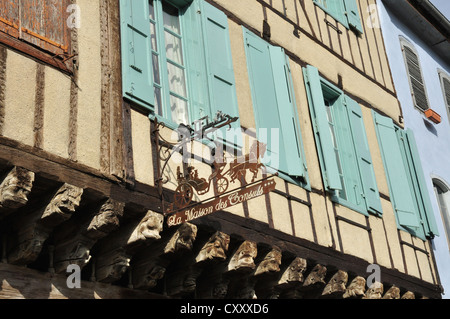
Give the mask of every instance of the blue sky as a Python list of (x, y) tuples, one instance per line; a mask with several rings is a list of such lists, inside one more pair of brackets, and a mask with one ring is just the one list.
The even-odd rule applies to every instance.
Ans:
[(450, 0), (430, 0), (431, 3), (437, 8), (450, 20)]

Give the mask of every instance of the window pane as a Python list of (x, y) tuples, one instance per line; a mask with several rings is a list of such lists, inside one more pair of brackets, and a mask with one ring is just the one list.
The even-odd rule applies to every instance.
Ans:
[(186, 85), (185, 74), (184, 70), (168, 62), (167, 66), (169, 79), (169, 87), (170, 91), (184, 97), (186, 97)]
[(152, 50), (157, 51), (158, 51), (157, 41), (156, 34), (155, 25), (152, 23), (150, 23), (151, 42), (151, 44)]
[(166, 31), (165, 34), (166, 55), (167, 59), (168, 59), (178, 64), (183, 65), (183, 61), (182, 46), (181, 39), (177, 37)]
[(163, 19), (164, 27), (178, 34), (180, 34), (180, 29), (179, 14), (178, 9), (167, 3), (168, 2), (162, 1), (163, 7)]
[(153, 74), (153, 78), (155, 83), (160, 84), (161, 84), (160, 75), (159, 59), (158, 55), (154, 54), (152, 56)]
[(183, 123), (184, 124), (188, 124), (188, 117), (187, 102), (172, 95), (170, 97), (171, 112), (172, 114), (172, 119), (175, 123), (179, 124)]
[(153, 0), (149, 0), (149, 5), (150, 19), (155, 20), (155, 16), (154, 7)]
[(442, 189), (439, 185), (435, 184), (434, 183), (434, 187), (438, 201), (439, 207), (443, 221), (444, 227), (446, 234), (448, 243), (450, 249), (450, 213), (449, 208), (448, 197), (449, 191), (447, 190)]
[(154, 91), (155, 93), (155, 111), (157, 115), (163, 116), (161, 100), (161, 90), (159, 87), (155, 87)]

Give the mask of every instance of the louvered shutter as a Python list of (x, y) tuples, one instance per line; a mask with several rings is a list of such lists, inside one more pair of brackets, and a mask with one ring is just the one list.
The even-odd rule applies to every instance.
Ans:
[(442, 84), (444, 93), (444, 97), (448, 113), (449, 117), (449, 121), (450, 119), (450, 82), (449, 78), (445, 77), (442, 77)]
[(418, 55), (407, 45), (403, 45), (403, 50), (410, 84), (412, 92), (413, 99), (416, 107), (417, 107), (423, 111), (427, 110), (429, 107), (429, 105), (424, 83), (423, 77)]

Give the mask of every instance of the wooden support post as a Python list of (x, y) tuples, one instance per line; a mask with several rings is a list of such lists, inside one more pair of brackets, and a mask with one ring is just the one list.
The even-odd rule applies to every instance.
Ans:
[(123, 215), (125, 205), (112, 199), (108, 199), (95, 208), (94, 212), (80, 218), (73, 218), (62, 228), (55, 234), (55, 252), (54, 257), (56, 274), (65, 272), (69, 264), (76, 264), (82, 268), (91, 260), (90, 250), (98, 241), (119, 227), (119, 220)]
[(208, 267), (204, 270), (202, 275), (197, 282), (198, 287), (197, 292), (197, 297), (204, 299), (214, 299), (235, 298), (242, 297), (243, 288), (247, 283), (247, 278), (256, 268), (255, 259), (257, 255), (257, 246), (255, 242), (249, 241), (241, 242), (225, 262), (213, 266), (215, 267)]
[(163, 216), (160, 214), (149, 210), (141, 220), (133, 220), (128, 224), (123, 226), (117, 231), (100, 240), (97, 245), (96, 260), (96, 280), (100, 282), (109, 283), (119, 280), (129, 267), (132, 256), (141, 248), (161, 238), (160, 233), (163, 228)]
[(327, 272), (327, 268), (321, 264), (317, 264), (311, 271), (308, 275), (302, 286), (300, 290), (302, 294), (313, 296), (322, 292), (326, 284), (325, 279)]
[(80, 203), (83, 189), (65, 183), (61, 188), (58, 189), (47, 206), (31, 213), (23, 216), (19, 219), (16, 219), (11, 227), (12, 233), (8, 245), (8, 263), (18, 265), (26, 265), (32, 262), (37, 258), (43, 247), (45, 241), (56, 226), (69, 219), (76, 210)]
[(176, 263), (177, 267), (173, 267), (173, 271), (167, 274), (166, 283), (167, 294), (172, 297), (177, 297), (188, 296), (195, 292), (197, 288), (197, 280), (207, 266), (211, 266), (212, 267), (226, 260), (230, 241), (230, 236), (224, 233), (217, 231), (203, 244), (198, 252), (193, 254), (179, 262)]
[(167, 268), (173, 260), (177, 260), (183, 253), (191, 251), (197, 235), (197, 226), (186, 223), (180, 226), (153, 244), (148, 246), (141, 250), (134, 256), (132, 264), (132, 279), (133, 287), (139, 289), (147, 290), (156, 286), (158, 280), (162, 279), (166, 272)]

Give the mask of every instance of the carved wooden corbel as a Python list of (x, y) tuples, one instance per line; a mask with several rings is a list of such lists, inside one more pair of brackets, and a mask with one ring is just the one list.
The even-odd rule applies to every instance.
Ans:
[(307, 277), (304, 283), (303, 284), (302, 289), (310, 290), (315, 289), (322, 289), (326, 285), (325, 278), (327, 272), (327, 268), (321, 264), (317, 264), (312, 270)]
[(153, 244), (141, 250), (134, 256), (132, 264), (131, 277), (133, 287), (140, 289), (147, 290), (152, 288), (156, 285), (158, 280), (163, 278), (167, 268), (172, 261), (177, 259), (183, 253), (192, 250), (197, 234), (197, 228), (194, 224), (185, 223), (177, 228), (175, 232), (168, 236), (165, 236)]
[(56, 273), (66, 272), (68, 264), (77, 264), (82, 268), (91, 260), (90, 250), (96, 244), (98, 240), (106, 236), (119, 227), (119, 218), (123, 216), (124, 208), (124, 203), (118, 202), (112, 199), (108, 199), (100, 206), (94, 214), (90, 214), (83, 219), (71, 219), (72, 223), (68, 224), (55, 235), (55, 242), (54, 265)]
[(345, 292), (348, 279), (348, 273), (342, 270), (338, 270), (333, 276), (325, 287), (322, 293), (322, 297), (331, 298), (341, 298)]
[(161, 238), (160, 234), (163, 228), (163, 215), (152, 211), (148, 211), (146, 215), (140, 220), (134, 220), (128, 224), (120, 228), (119, 230), (100, 240), (97, 245), (98, 249), (96, 256), (96, 280), (105, 283), (110, 283), (119, 280), (125, 272), (130, 267), (130, 262), (134, 254), (140, 249)]
[(365, 278), (364, 278), (360, 276), (356, 276), (351, 282), (347, 288), (343, 296), (344, 299), (350, 298), (355, 299), (359, 299), (364, 297), (365, 296), (366, 282)]
[(226, 253), (227, 253), (229, 246), (230, 240), (230, 236), (217, 230), (217, 232), (211, 236), (206, 244), (202, 248), (199, 253), (196, 257), (195, 260), (198, 264), (210, 261), (225, 261), (227, 257)]
[[(274, 246), (264, 257), (257, 266), (255, 270), (249, 278), (246, 278), (247, 282), (244, 290), (243, 296), (251, 297), (252, 298), (256, 298), (256, 295), (266, 298), (275, 294), (274, 288), (281, 274), (282, 254), (282, 250), (278, 247)], [(250, 290), (254, 290), (253, 294), (248, 295), (247, 293), (252, 291)]]
[(28, 201), (28, 196), (31, 192), (35, 176), (34, 172), (28, 170), (20, 167), (14, 167), (6, 176), (3, 180), (0, 185), (0, 219), (4, 218), (11, 213), (15, 209), (22, 207), (26, 205)]
[(254, 275), (255, 276), (259, 276), (265, 274), (272, 274), (280, 272), (280, 268), (282, 255), (281, 249), (277, 247), (273, 247), (273, 248), (264, 258), (259, 264), (256, 269)]
[(241, 271), (246, 272), (251, 272), (256, 267), (254, 259), (256, 258), (257, 254), (257, 243), (249, 241), (244, 241), (235, 252), (229, 262), (227, 270), (229, 272)]
[(300, 285), (304, 280), (304, 274), (307, 268), (307, 260), (299, 257), (296, 257), (290, 264), (283, 273), (279, 281), (278, 280), (278, 285), (280, 288), (286, 286), (296, 285)]
[(50, 235), (54, 228), (63, 222), (69, 219), (79, 206), (83, 192), (83, 189), (65, 183), (54, 195), (49, 204), (43, 208), (29, 214), (22, 216), (11, 225), (12, 235), (8, 242), (8, 262), (17, 265), (26, 265), (32, 262), (37, 258), (41, 251), (45, 241)]
[(255, 283), (254, 272), (256, 269), (255, 259), (257, 256), (258, 252), (256, 243), (251, 241), (244, 241), (237, 249), (232, 256), (223, 275), (229, 279), (228, 289), (228, 293), (227, 297), (238, 299), (252, 299), (256, 297), (255, 290)]
[(307, 260), (299, 257), (297, 257), (291, 262), (290, 262), (286, 269), (282, 270), (281, 276), (277, 280), (275, 283), (269, 283), (269, 285), (273, 285), (272, 289), (265, 297), (272, 299), (284, 298), (294, 298), (298, 294), (297, 290), (301, 287), (304, 281), (304, 275), (307, 269)]
[(174, 297), (189, 295), (195, 291), (197, 287), (197, 279), (202, 273), (205, 267), (215, 265), (226, 260), (230, 241), (230, 236), (217, 230), (201, 248), (197, 254), (183, 260), (182, 262), (178, 263), (175, 271), (168, 274), (166, 283), (168, 295)]
[(398, 287), (394, 286), (392, 286), (392, 287), (388, 289), (386, 293), (384, 295), (382, 299), (400, 299), (400, 289)]
[(383, 284), (379, 282), (376, 282), (372, 284), (366, 292), (365, 297), (361, 298), (364, 299), (381, 299), (383, 294), (384, 288)]
[(403, 299), (415, 299), (415, 294), (412, 292), (408, 291), (400, 298)]

